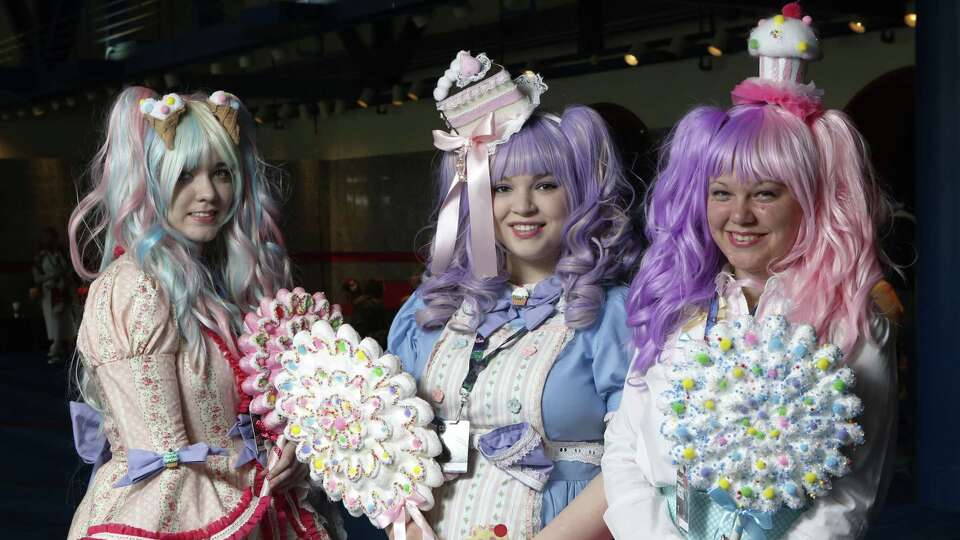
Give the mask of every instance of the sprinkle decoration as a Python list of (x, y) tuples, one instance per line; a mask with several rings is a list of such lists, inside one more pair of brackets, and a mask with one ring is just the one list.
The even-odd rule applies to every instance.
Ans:
[(309, 331), (315, 322), (323, 320), (335, 328), (342, 324), (342, 316), (339, 305), (331, 305), (322, 292), (310, 294), (298, 286), (292, 292), (282, 288), (275, 298), (264, 298), (255, 312), (249, 312), (245, 315), (243, 332), (238, 342), (238, 348), (242, 356), (239, 366), (245, 377), (240, 383), (240, 387), (250, 400), (250, 412), (260, 417), (255, 424), (262, 437), (274, 440), (283, 432), (285, 421), (276, 409), (277, 391), (272, 382), (282, 369), (280, 363), (280, 355), (291, 347), (293, 336), (302, 331)]
[(466, 540), (510, 540), (508, 528), (505, 524), (497, 524), (495, 525), (479, 525), (472, 528)]
[(794, 509), (804, 508), (808, 498), (823, 497), (831, 488), (831, 480), (849, 473), (851, 460), (841, 451), (864, 442), (863, 428), (852, 420), (862, 412), (862, 401), (850, 392), (856, 382), (852, 370), (843, 366), (843, 353), (832, 343), (818, 346), (814, 328), (806, 324), (793, 328), (782, 315), (771, 315), (759, 322), (748, 316), (716, 323), (706, 341), (685, 341), (682, 357), (668, 368), (668, 388), (659, 396), (658, 406), (666, 418), (659, 431), (672, 445), (670, 453), (674, 465), (686, 465), (690, 487), (707, 491), (717, 487), (728, 492), (740, 509), (772, 513), (784, 505)]
[(297, 443), (296, 458), (308, 465), (312, 482), (323, 489), (332, 501), (341, 501), (352, 516), (366, 515), (375, 526), (382, 528), (395, 522), (403, 523), (404, 511), (412, 513), (433, 507), (432, 489), (443, 483), (443, 475), (435, 458), (442, 450), (439, 438), (429, 425), (433, 418), (433, 408), (416, 396), (416, 382), (412, 376), (402, 371), (398, 357), (383, 352), (375, 340), (361, 337), (350, 325), (342, 324), (335, 328), (329, 319), (318, 318), (309, 329), (299, 329), (274, 357), (280, 368), (272, 380), (276, 395), (276, 412), (284, 422), (283, 438)]

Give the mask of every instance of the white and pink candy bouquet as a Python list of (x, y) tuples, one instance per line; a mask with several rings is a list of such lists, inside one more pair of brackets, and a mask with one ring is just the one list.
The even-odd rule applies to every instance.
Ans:
[(443, 450), (438, 437), (429, 425), (433, 418), (432, 408), (416, 395), (416, 381), (401, 369), (398, 357), (384, 353), (375, 340), (361, 337), (350, 325), (344, 324), (336, 305), (332, 308), (321, 293), (309, 295), (299, 288), (290, 293), (282, 290), (275, 300), (264, 301), (257, 313), (246, 316), (248, 332), (241, 337), (242, 368), (251, 374), (243, 383), (244, 392), (251, 394), (250, 412), (263, 416), (255, 424), (263, 432), (276, 437), (275, 444), (282, 447), (286, 440), (296, 441), (296, 458), (309, 466), (311, 479), (334, 501), (341, 501), (352, 516), (366, 515), (377, 528), (394, 525), (394, 538), (403, 538), (408, 514), (420, 527), (426, 539), (434, 537), (421, 512), (433, 507), (432, 489), (443, 482), (441, 470), (434, 458)]

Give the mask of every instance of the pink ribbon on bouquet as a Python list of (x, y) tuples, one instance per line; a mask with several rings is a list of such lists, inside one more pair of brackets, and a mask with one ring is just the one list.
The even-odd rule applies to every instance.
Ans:
[(465, 182), (471, 218), (470, 243), (476, 276), (483, 278), (495, 277), (498, 272), (495, 243), (488, 151), (488, 144), (497, 141), (502, 137), (504, 126), (497, 126), (493, 111), (485, 116), (468, 136), (456, 135), (439, 130), (433, 130), (434, 147), (444, 151), (461, 151), (466, 153), (466, 170), (458, 172), (445, 197), (439, 215), (431, 271), (435, 276), (447, 269), (452, 260), (459, 224), (459, 208)]
[(374, 519), (376, 526), (382, 529), (391, 525), (393, 526), (393, 540), (406, 540), (406, 532), (407, 512), (421, 530), (423, 540), (436, 540), (436, 535), (420, 511), (419, 506), (425, 502), (424, 498), (414, 491), (402, 504), (387, 512), (382, 513)]

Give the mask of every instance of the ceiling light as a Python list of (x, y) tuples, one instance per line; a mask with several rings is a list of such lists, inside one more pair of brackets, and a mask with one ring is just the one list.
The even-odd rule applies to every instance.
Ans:
[(363, 108), (368, 108), (374, 96), (374, 90), (366, 86), (356, 101), (357, 105)]
[(904, 21), (906, 25), (911, 28), (915, 28), (917, 23), (917, 16), (916, 3), (912, 1), (907, 2), (906, 8), (904, 16)]
[(629, 66), (637, 66), (640, 62), (640, 57), (646, 48), (644, 43), (637, 41), (635, 41), (624, 55), (624, 62)]
[(707, 52), (714, 57), (718, 57), (722, 56), (729, 46), (729, 36), (726, 29), (722, 29), (717, 31), (707, 46)]
[(391, 101), (392, 105), (397, 106), (403, 106), (403, 101), (404, 93), (402, 88), (400, 84), (395, 84), (392, 88), (392, 97)]
[(407, 97), (412, 101), (418, 101), (423, 90), (423, 84), (422, 80), (415, 80), (411, 85), (407, 93)]

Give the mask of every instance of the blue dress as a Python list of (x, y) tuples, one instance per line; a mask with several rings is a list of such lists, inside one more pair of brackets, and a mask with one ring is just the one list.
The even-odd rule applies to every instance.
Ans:
[[(629, 368), (629, 350), (630, 334), (626, 324), (625, 300), (628, 288), (619, 286), (607, 289), (605, 302), (592, 327), (578, 331), (560, 352), (545, 382), (542, 400), (542, 412), (546, 438), (555, 441), (594, 441), (602, 443), (606, 418), (619, 407), (625, 377)], [(415, 319), (416, 312), (426, 306), (416, 292), (402, 307), (391, 326), (388, 339), (388, 350), (399, 357), (405, 370), (420, 381), (442, 329), (427, 330), (418, 326)], [(566, 507), (600, 471), (600, 466), (578, 461), (557, 461), (542, 494), (542, 526), (546, 525)], [(501, 295), (509, 299), (510, 291), (506, 285)]]

